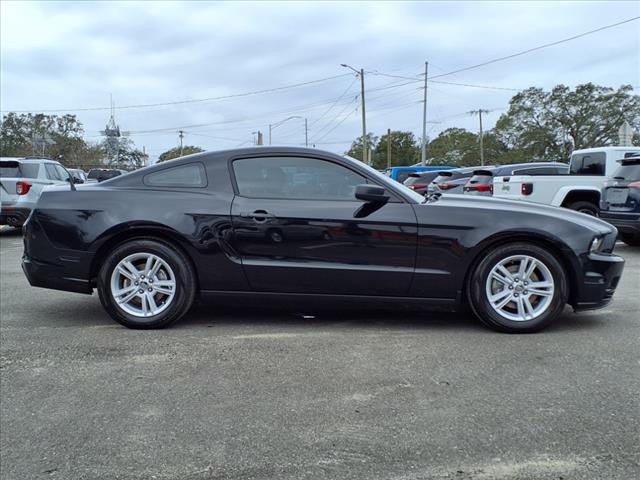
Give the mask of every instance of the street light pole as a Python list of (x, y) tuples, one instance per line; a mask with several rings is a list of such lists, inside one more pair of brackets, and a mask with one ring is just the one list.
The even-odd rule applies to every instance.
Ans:
[[(295, 119), (301, 119), (304, 117), (298, 116), (291, 116), (282, 120), (269, 125), (269, 145), (273, 144), (272, 143), (272, 130), (288, 121), (288, 120)], [(305, 144), (307, 141), (307, 121), (305, 117)]]
[(368, 147), (367, 136), (366, 121), (365, 98), (364, 70), (364, 69), (357, 70), (349, 65), (345, 64), (341, 64), (341, 66), (350, 69), (360, 76), (361, 82), (361, 93), (360, 93), (362, 105), (361, 107), (362, 111), (362, 142), (363, 154), (362, 159), (363, 163), (369, 164)]

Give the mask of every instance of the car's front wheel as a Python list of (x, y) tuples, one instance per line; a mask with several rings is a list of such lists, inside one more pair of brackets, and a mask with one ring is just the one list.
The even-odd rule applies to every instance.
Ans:
[(474, 312), (484, 324), (498, 331), (514, 333), (534, 332), (543, 328), (560, 315), (567, 301), (568, 293), (566, 274), (562, 265), (555, 256), (537, 245), (525, 243), (514, 243), (497, 247), (489, 252), (477, 266), (470, 277), (467, 288), (468, 300)]
[(154, 240), (132, 240), (115, 248), (106, 259), (99, 273), (97, 285), (100, 301), (112, 318), (124, 326), (131, 328), (159, 328), (167, 326), (182, 317), (192, 305), (196, 288), (195, 275), (189, 261), (181, 251), (166, 243)]

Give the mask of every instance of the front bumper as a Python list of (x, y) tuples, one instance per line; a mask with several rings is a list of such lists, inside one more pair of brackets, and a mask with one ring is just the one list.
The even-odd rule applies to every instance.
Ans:
[(602, 308), (609, 304), (612, 299), (622, 274), (625, 262), (623, 258), (616, 255), (603, 253), (590, 253), (583, 258), (583, 274), (578, 284), (576, 293), (571, 304), (575, 311), (590, 310)]
[(30, 208), (3, 206), (0, 212), (0, 225), (9, 225), (17, 227), (21, 226), (25, 223), (31, 212)]

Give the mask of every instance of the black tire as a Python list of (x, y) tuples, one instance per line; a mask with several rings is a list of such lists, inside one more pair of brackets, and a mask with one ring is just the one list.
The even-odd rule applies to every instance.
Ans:
[[(128, 328), (141, 329), (150, 329), (166, 327), (179, 319), (188, 312), (193, 303), (197, 287), (195, 273), (190, 260), (177, 248), (161, 240), (131, 240), (116, 247), (105, 260), (98, 274), (97, 288), (100, 300), (104, 308), (114, 320)], [(150, 253), (159, 257), (168, 264), (174, 273), (176, 282), (175, 293), (170, 305), (163, 311), (153, 316), (143, 318), (131, 314), (123, 310), (116, 302), (111, 291), (110, 284), (113, 271), (121, 260), (134, 253)]]
[(619, 233), (619, 236), (621, 240), (629, 246), (640, 247), (640, 234), (637, 234)]
[(578, 201), (572, 203), (567, 206), (567, 208), (596, 217), (599, 216), (599, 210), (597, 206), (590, 202), (586, 201)]
[[(568, 285), (567, 276), (561, 262), (552, 254), (543, 248), (531, 243), (518, 242), (499, 246), (488, 251), (486, 255), (477, 265), (469, 276), (466, 289), (468, 302), (475, 315), (487, 326), (494, 330), (507, 333), (529, 333), (538, 331), (546, 327), (562, 313), (568, 297)], [(515, 255), (524, 255), (533, 257), (544, 264), (550, 272), (555, 285), (552, 298), (547, 309), (534, 319), (517, 321), (508, 319), (502, 316), (494, 310), (487, 297), (486, 288), (487, 279), (494, 266), (502, 260)]]

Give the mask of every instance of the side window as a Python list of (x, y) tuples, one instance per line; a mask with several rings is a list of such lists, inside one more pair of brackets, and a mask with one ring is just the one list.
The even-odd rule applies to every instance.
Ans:
[(318, 200), (354, 200), (356, 186), (367, 182), (365, 177), (347, 168), (332, 162), (318, 159), (298, 157), (263, 157), (236, 160), (232, 164), (240, 196), (257, 198), (303, 199)]
[(48, 179), (53, 180), (57, 180), (61, 181), (62, 179), (59, 174), (54, 164), (49, 163), (45, 163), (45, 168), (47, 176)]
[(593, 153), (589, 153), (573, 155), (571, 159), (570, 173), (576, 175), (605, 175), (605, 170), (606, 156), (604, 152), (597, 152)]
[(68, 180), (69, 176), (69, 174), (62, 166), (58, 165), (54, 165), (55, 168), (61, 180)]
[(202, 188), (207, 186), (207, 182), (206, 173), (204, 167), (201, 163), (192, 163), (165, 169), (148, 174), (144, 177), (143, 182), (149, 186)]

